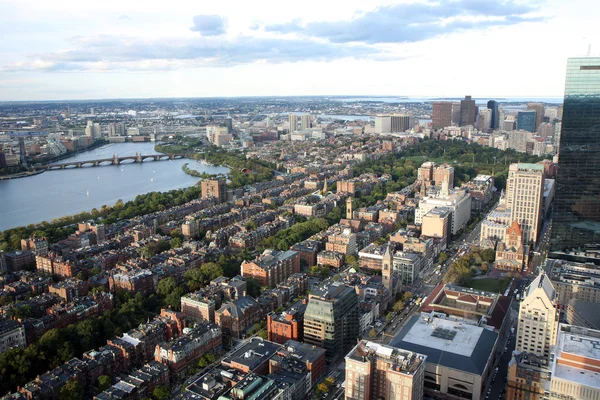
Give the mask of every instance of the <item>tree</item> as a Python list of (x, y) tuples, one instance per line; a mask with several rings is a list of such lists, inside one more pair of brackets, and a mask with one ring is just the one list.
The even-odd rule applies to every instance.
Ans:
[(329, 387), (324, 383), (319, 383), (317, 387), (317, 391), (320, 393), (328, 393), (329, 391)]
[(172, 238), (169, 243), (171, 249), (174, 249), (181, 248), (183, 243), (181, 238), (175, 237), (176, 238)]
[(98, 379), (98, 388), (101, 392), (106, 390), (107, 389), (112, 386), (112, 381), (109, 375), (101, 375)]
[(28, 304), (17, 307), (13, 307), (13, 316), (18, 319), (25, 319), (30, 317), (31, 315), (31, 308)]
[(218, 278), (218, 277), (223, 275), (223, 268), (219, 265), (213, 262), (203, 264), (200, 268), (202, 274), (204, 282), (207, 283), (214, 279)]
[(262, 292), (262, 289), (259, 283), (253, 278), (248, 278), (246, 281), (248, 295), (255, 298), (259, 297)]
[(387, 313), (386, 316), (386, 321), (389, 322), (393, 319), (393, 315), (391, 313)]
[(404, 307), (404, 301), (400, 300), (401, 301), (398, 301), (394, 304), (393, 309), (396, 313), (397, 312), (401, 311)]
[(84, 400), (84, 390), (81, 384), (76, 380), (69, 380), (60, 390), (59, 396), (59, 400)]
[(490, 248), (489, 248), (482, 251), (481, 254), (482, 259), (487, 262), (491, 262), (495, 261), (495, 253), (494, 249)]
[(377, 333), (375, 329), (371, 329), (368, 334), (370, 338), (375, 338), (377, 335)]
[(443, 252), (440, 252), (439, 257), (438, 255), (438, 260), (440, 264), (443, 264), (448, 258), (448, 257), (447, 253)]
[(213, 363), (217, 360), (217, 358), (215, 354), (211, 353), (205, 353), (198, 361), (197, 365), (201, 368), (204, 368)]
[(156, 400), (167, 400), (170, 396), (170, 391), (167, 387), (160, 385), (154, 389), (153, 394), (153, 398)]
[(199, 267), (195, 269), (190, 269), (184, 273), (184, 278), (188, 287), (190, 291), (195, 291), (199, 289), (203, 286), (204, 282), (204, 277), (203, 273)]
[(160, 296), (165, 297), (169, 294), (173, 292), (177, 286), (177, 283), (173, 277), (168, 277), (159, 281), (158, 286), (156, 291)]
[(172, 230), (171, 229), (169, 236), (172, 238), (178, 238), (183, 240), (184, 238), (182, 233), (180, 229), (176, 228)]

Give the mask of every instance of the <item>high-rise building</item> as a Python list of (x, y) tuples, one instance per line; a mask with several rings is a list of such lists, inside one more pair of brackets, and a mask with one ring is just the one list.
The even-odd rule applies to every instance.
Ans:
[(23, 165), (27, 164), (26, 163), (26, 153), (25, 142), (23, 137), (19, 137), (18, 141), (19, 147), (20, 164)]
[(459, 126), (460, 122), (461, 108), (461, 103), (459, 102), (452, 102), (452, 123)]
[(395, 114), (390, 116), (390, 132), (405, 132), (411, 128), (410, 123), (411, 118), (409, 115)]
[(387, 133), (391, 132), (391, 116), (389, 115), (376, 115), (375, 120), (375, 125), (374, 129), (375, 133)]
[(525, 244), (537, 241), (540, 231), (542, 220), (543, 201), (544, 189), (544, 170), (541, 164), (514, 163), (509, 166), (509, 173), (506, 185), (506, 206), (511, 212), (511, 221), (517, 221), (522, 231), (523, 237)]
[(301, 117), (301, 128), (302, 130), (306, 130), (311, 128), (311, 115), (309, 114), (303, 114)]
[(205, 179), (201, 181), (201, 190), (203, 199), (211, 198), (215, 198), (219, 201), (224, 201), (226, 192), (226, 184), (225, 179), (221, 178), (211, 180)]
[(345, 400), (354, 400), (399, 399), (408, 400), (423, 399), (426, 356), (413, 352), (364, 340), (362, 340), (346, 355), (346, 377)]
[(474, 100), (472, 100), (471, 96), (465, 96), (465, 99), (461, 100), (460, 105), (460, 126), (474, 125), (478, 112), (478, 108), (476, 105)]
[(357, 294), (354, 288), (346, 286), (341, 282), (335, 282), (324, 284), (309, 295), (309, 299), (304, 319), (304, 341), (308, 344), (312, 344), (325, 349), (327, 358), (333, 359), (347, 353), (351, 349), (359, 335), (359, 307)]
[(441, 101), (437, 102), (433, 102), (432, 107), (432, 129), (442, 129), (452, 125), (452, 114), (453, 104), (450, 102)]
[(536, 118), (537, 112), (534, 110), (529, 110), (525, 111), (519, 111), (517, 115), (517, 129), (532, 132), (536, 132)]
[(560, 141), (556, 193), (554, 201), (553, 222), (550, 251), (554, 254), (589, 245), (596, 245), (600, 243), (600, 70), (600, 58), (570, 58), (568, 62), (562, 118), (562, 129), (560, 133)]
[(542, 103), (537, 102), (535, 103), (528, 103), (527, 108), (527, 110), (532, 110), (536, 111), (536, 115), (535, 128), (536, 130), (543, 121), (543, 119), (545, 114), (544, 109), (544, 104)]
[(289, 116), (289, 132), (293, 132), (297, 130), (298, 126), (298, 117), (296, 114), (292, 113), (290, 113)]
[(520, 303), (518, 328), (516, 346), (517, 351), (532, 353), (548, 361), (552, 350), (555, 343), (558, 325), (558, 311), (556, 307), (556, 303), (557, 297), (556, 292), (548, 276), (543, 272), (526, 288), (522, 302)]
[(491, 112), (491, 119), (490, 124), (492, 129), (498, 129), (500, 120), (499, 119), (500, 115), (499, 114), (499, 109), (498, 102), (494, 100), (489, 100), (487, 103), (487, 108), (492, 111)]

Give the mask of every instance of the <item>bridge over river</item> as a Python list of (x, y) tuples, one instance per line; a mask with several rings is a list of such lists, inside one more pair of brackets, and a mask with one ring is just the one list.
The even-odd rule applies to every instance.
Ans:
[(117, 154), (113, 154), (112, 158), (101, 159), (81, 161), (75, 161), (64, 163), (54, 164), (39, 166), (38, 169), (53, 170), (76, 168), (82, 168), (114, 165), (118, 165), (126, 161), (133, 161), (133, 163), (141, 163), (145, 161), (162, 161), (185, 158), (185, 155), (181, 154), (161, 154), (143, 155), (136, 153), (136, 155), (132, 156), (119, 157)]

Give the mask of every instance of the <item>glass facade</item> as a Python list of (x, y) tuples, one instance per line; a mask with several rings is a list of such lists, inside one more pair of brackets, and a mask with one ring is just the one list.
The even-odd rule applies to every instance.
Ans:
[(565, 90), (564, 107), (559, 151), (558, 172), (556, 183), (551, 240), (551, 253), (593, 247), (597, 248), (600, 243), (600, 58), (591, 58), (572, 58), (568, 60)]
[(536, 110), (529, 110), (527, 111), (522, 111), (518, 112), (517, 119), (517, 129), (532, 132), (536, 131)]

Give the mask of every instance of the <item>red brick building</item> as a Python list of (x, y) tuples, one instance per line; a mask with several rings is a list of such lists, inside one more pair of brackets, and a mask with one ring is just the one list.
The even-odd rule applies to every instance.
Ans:
[(300, 272), (300, 257), (298, 252), (290, 250), (283, 252), (267, 249), (253, 261), (244, 261), (241, 266), (241, 275), (246, 278), (249, 277), (256, 279), (262, 286), (266, 286), (270, 288), (274, 288), (280, 283), (284, 282), (287, 278), (293, 274)]
[(304, 314), (306, 309), (306, 301), (300, 301), (290, 307), (281, 313), (276, 313), (272, 312), (267, 315), (267, 324), (268, 340), (282, 344), (289, 340), (303, 341)]

